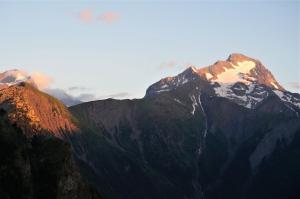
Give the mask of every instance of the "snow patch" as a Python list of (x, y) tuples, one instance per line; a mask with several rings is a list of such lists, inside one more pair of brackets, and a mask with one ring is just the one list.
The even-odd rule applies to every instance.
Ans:
[(279, 90), (273, 90), (274, 93), (283, 101), (294, 105), (298, 107), (299, 109), (300, 107), (300, 99), (293, 97), (291, 94), (285, 93)]
[(194, 66), (191, 66), (192, 71), (196, 73), (198, 73), (198, 69)]
[(204, 116), (205, 122), (205, 126), (204, 137), (208, 136), (207, 135), (207, 133), (208, 125), (206, 112), (205, 112), (203, 107), (202, 104), (201, 99), (201, 95), (199, 94), (198, 98), (198, 102), (202, 112)]
[(196, 108), (196, 106), (199, 104), (197, 104), (195, 96), (193, 95), (194, 96), (190, 96), (190, 98), (192, 102), (192, 109), (191, 114), (194, 115)]
[[(265, 99), (268, 95), (266, 91), (261, 91), (259, 86), (256, 85), (258, 84), (253, 83), (246, 85), (248, 88), (245, 93), (246, 94), (240, 95), (238, 95), (233, 92), (233, 88), (231, 87), (235, 84), (226, 84), (222, 83), (224, 84), (218, 84), (221, 86), (214, 87), (215, 92), (218, 96), (226, 98), (235, 102), (240, 105), (250, 109), (254, 108), (256, 104), (260, 103), (263, 99)], [(235, 87), (235, 90), (244, 90), (240, 88), (236, 89)]]
[(273, 92), (280, 98), (282, 99), (284, 97), (284, 93), (283, 92), (278, 90), (274, 90)]
[(174, 101), (182, 105), (186, 105), (178, 99), (176, 98), (174, 98)]
[(224, 68), (225, 70), (225, 72), (223, 72), (217, 75), (217, 79), (213, 80), (215, 82), (228, 84), (232, 84), (238, 82), (249, 83), (249, 81), (242, 77), (244, 76), (240, 74), (249, 74), (252, 69), (256, 66), (255, 62), (251, 61), (244, 61), (242, 62), (238, 62), (237, 65), (232, 64), (233, 68), (227, 69), (229, 68)]
[(273, 82), (271, 82), (271, 86), (272, 85), (277, 89), (279, 89), (277, 85)]
[(214, 76), (210, 73), (206, 73), (205, 75), (207, 80), (209, 80)]
[(165, 84), (161, 86), (162, 90), (164, 88), (170, 87), (166, 84)]
[(218, 96), (225, 97), (229, 97), (230, 95), (229, 90), (230, 92), (230, 88), (232, 85), (230, 84), (221, 84), (219, 85), (221, 86), (217, 87), (214, 88), (215, 92)]
[(170, 91), (170, 89), (160, 89), (162, 90), (158, 90), (155, 92), (159, 93), (163, 92)]

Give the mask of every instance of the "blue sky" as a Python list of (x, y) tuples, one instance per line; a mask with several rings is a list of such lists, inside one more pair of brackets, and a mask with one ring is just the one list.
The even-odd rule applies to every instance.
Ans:
[(16, 68), (32, 72), (40, 72), (48, 75), (53, 79), (52, 88), (61, 88), (75, 95), (93, 93), (99, 98), (112, 96), (130, 98), (143, 96), (148, 86), (164, 77), (175, 75), (183, 70), (187, 65), (192, 64), (200, 67), (209, 65), (218, 60), (225, 60), (230, 53), (238, 52), (260, 60), (274, 75), (279, 82), (290, 91), (299, 92), (300, 70), (300, 1), (214, 1), (210, 2), (198, 1), (93, 1), (88, 3), (81, 1), (42, 1), (38, 2), (22, 1), (0, 1), (0, 71)]

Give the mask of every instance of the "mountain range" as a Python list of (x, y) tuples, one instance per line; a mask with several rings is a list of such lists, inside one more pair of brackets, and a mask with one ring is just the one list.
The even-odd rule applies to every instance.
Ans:
[(207, 67), (202, 68), (190, 67), (176, 76), (164, 78), (150, 86), (142, 99), (124, 100), (109, 99), (89, 102), (67, 107), (58, 100), (36, 88), (33, 80), (19, 76), (17, 71), (0, 73), (0, 108), (1, 112), (0, 129), (1, 154), (0, 169), (0, 198), (101, 198), (124, 199), (142, 198), (147, 199), (173, 199), (274, 198), (299, 198), (300, 170), (300, 95), (288, 91), (279, 84), (271, 73), (260, 61), (241, 54), (231, 54), (226, 61), (219, 61)]

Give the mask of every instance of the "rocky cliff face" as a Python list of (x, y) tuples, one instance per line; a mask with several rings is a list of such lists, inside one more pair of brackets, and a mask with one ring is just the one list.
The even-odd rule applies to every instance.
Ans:
[[(108, 186), (103, 191), (105, 196), (117, 198), (241, 198), (251, 193), (255, 198), (270, 194), (279, 199), (282, 195), (276, 196), (270, 187), (276, 185), (271, 181), (267, 181), (266, 188), (255, 194), (251, 191), (256, 185), (256, 178), (266, 171), (260, 170), (264, 162), (273, 165), (271, 158), (275, 151), (288, 150), (284, 146), (289, 146), (299, 134), (300, 122), (295, 112), (286, 106), (275, 96), (271, 97), (253, 111), (238, 105), (224, 98), (212, 97), (206, 93), (194, 93), (189, 97), (184, 97), (183, 89), (177, 92), (167, 93), (148, 99), (129, 101), (121, 101), (111, 100), (82, 104), (71, 109), (74, 114), (80, 116), (80, 122), (89, 126), (80, 138), (75, 138), (77, 145), (77, 154), (85, 169), (91, 172), (88, 176), (100, 187)], [(289, 193), (290, 187), (285, 186), (281, 193), (291, 197), (299, 194), (295, 188)], [(273, 177), (280, 181), (285, 175), (275, 173)], [(296, 153), (290, 157), (290, 162), (297, 161)], [(289, 163), (292, 168), (295, 176), (299, 174), (294, 166)], [(298, 178), (290, 183), (294, 186)], [(299, 146), (295, 146), (298, 151)]]
[(9, 199), (37, 199), (39, 198), (80, 199), (84, 198), (95, 199), (101, 198), (98, 192), (90, 186), (88, 182), (82, 177), (73, 159), (73, 155), (70, 145), (62, 139), (71, 133), (75, 133), (76, 127), (72, 121), (71, 116), (67, 109), (59, 102), (53, 98), (39, 91), (30, 85), (21, 83), (20, 85), (15, 85), (2, 89), (0, 95), (0, 159), (0, 198)]
[(40, 91), (36, 88), (26, 83), (20, 83), (20, 84), (1, 89), (0, 100), (0, 106), (3, 110), (7, 111), (10, 122), (15, 124), (28, 136), (36, 134), (46, 133), (47, 132), (57, 137), (62, 137), (64, 133), (69, 133), (77, 131), (77, 128), (74, 124), (73, 118), (64, 105), (56, 99)]

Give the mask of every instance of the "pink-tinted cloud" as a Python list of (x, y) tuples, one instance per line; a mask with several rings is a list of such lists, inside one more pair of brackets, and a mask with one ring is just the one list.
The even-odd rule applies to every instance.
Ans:
[(30, 75), (32, 79), (36, 85), (39, 89), (44, 89), (48, 87), (53, 81), (54, 80), (50, 77), (42, 73), (38, 72), (32, 72), (34, 73), (30, 73), (32, 74)]
[(93, 15), (91, 10), (83, 10), (79, 12), (79, 19), (84, 22), (87, 23), (91, 22), (93, 19)]
[(120, 15), (118, 13), (114, 12), (106, 12), (101, 14), (96, 18), (100, 21), (107, 23), (112, 23), (117, 21), (120, 20)]
[(161, 64), (159, 67), (160, 70), (167, 69), (172, 69), (176, 67), (178, 65), (176, 61), (171, 60), (171, 61), (166, 62)]
[(294, 89), (300, 89), (300, 82), (291, 82), (287, 84), (288, 87)]

